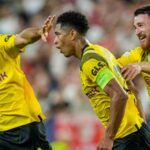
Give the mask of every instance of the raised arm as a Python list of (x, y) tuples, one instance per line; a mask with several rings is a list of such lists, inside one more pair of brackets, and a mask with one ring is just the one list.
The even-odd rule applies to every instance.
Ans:
[(39, 27), (28, 28), (24, 30), (18, 34), (16, 36), (14, 43), (15, 46), (19, 48), (22, 48), (31, 43), (35, 42), (41, 38), (42, 38), (46, 43), (48, 34), (52, 27), (53, 23), (55, 17), (53, 16), (49, 16), (44, 23), (42, 27), (38, 28)]
[(113, 145), (114, 139), (115, 136), (119, 128), (124, 115), (127, 99), (128, 98), (125, 91), (124, 90), (117, 81), (116, 79), (111, 79), (104, 89), (105, 92), (109, 95), (111, 99), (110, 110), (110, 116), (107, 128), (106, 129), (105, 135), (104, 138), (99, 145), (97, 149), (97, 150), (106, 149), (111, 150)]

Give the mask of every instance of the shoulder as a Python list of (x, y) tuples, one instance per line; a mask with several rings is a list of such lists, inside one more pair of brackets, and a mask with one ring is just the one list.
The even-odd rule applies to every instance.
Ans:
[(11, 46), (14, 45), (14, 41), (16, 36), (15, 35), (1, 34), (0, 35), (0, 45), (1, 49), (6, 49), (6, 48)]
[(15, 38), (15, 35), (9, 34), (0, 34), (1, 43), (2, 42), (8, 42), (9, 40), (10, 39)]
[(107, 64), (107, 62), (103, 56), (100, 52), (97, 52), (97, 49), (95, 47), (91, 46), (88, 47), (84, 50), (80, 65), (80, 69), (82, 70), (84, 64), (91, 64), (91, 66), (94, 62), (94, 64), (98, 62), (101, 62), (102, 65), (102, 62)]
[(143, 50), (141, 47), (137, 47), (123, 54), (123, 56), (133, 55), (137, 54), (135, 55), (142, 55), (140, 54), (144, 51)]
[(135, 63), (140, 61), (143, 53), (143, 49), (141, 47), (137, 47), (129, 51), (124, 53), (121, 57), (117, 59), (118, 62), (124, 66), (130, 64), (131, 63)]

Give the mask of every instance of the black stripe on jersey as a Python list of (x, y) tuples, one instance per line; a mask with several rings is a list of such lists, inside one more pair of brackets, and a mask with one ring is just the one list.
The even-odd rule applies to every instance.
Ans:
[[(81, 60), (80, 66), (80, 70), (82, 70), (83, 64), (89, 60), (91, 59), (95, 59), (99, 61), (101, 61), (107, 64), (108, 65), (107, 61), (101, 56), (96, 53), (95, 53), (94, 49), (93, 52), (90, 52), (84, 55), (83, 56)], [(87, 50), (91, 50), (93, 49), (89, 49)], [(84, 52), (85, 52), (85, 51), (84, 50)]]

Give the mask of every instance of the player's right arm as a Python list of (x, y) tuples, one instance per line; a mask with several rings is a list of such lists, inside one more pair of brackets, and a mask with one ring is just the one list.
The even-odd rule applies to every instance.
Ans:
[(128, 81), (135, 79), (134, 78), (142, 72), (150, 73), (150, 62), (138, 62), (140, 63), (136, 63), (130, 64), (122, 68), (121, 73), (122, 71), (123, 76), (127, 82)]
[(141, 73), (141, 71), (150, 73), (150, 62), (140, 62), (141, 56), (142, 58), (143, 50), (139, 47), (138, 47), (134, 49), (128, 52), (127, 52), (121, 56), (118, 60), (118, 61), (123, 67), (121, 71), (123, 75), (124, 79), (126, 79), (126, 81), (133, 80), (137, 75)]

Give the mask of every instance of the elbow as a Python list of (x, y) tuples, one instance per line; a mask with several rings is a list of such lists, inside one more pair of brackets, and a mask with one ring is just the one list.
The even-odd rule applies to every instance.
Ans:
[(127, 94), (122, 94), (121, 99), (122, 101), (126, 102), (128, 98)]
[(17, 34), (14, 42), (15, 47), (20, 48), (22, 48), (26, 46), (28, 42), (28, 41), (23, 38), (18, 34), (18, 36)]
[(128, 98), (128, 95), (124, 92), (117, 92), (116, 95), (115, 101), (116, 99), (117, 101), (126, 103)]

